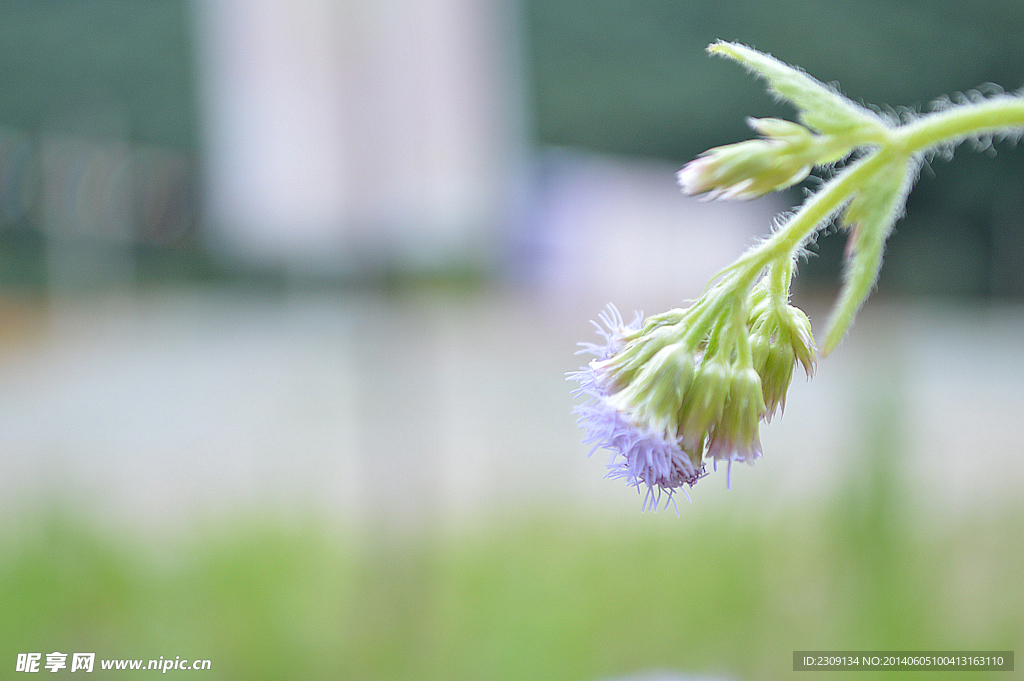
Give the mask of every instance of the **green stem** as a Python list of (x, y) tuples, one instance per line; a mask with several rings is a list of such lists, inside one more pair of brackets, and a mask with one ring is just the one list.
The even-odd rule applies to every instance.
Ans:
[(877, 150), (857, 161), (827, 183), (802, 206), (796, 214), (768, 239), (741, 256), (730, 269), (736, 268), (748, 271), (759, 271), (775, 261), (792, 260), (798, 251), (820, 227), (824, 221), (836, 212), (863, 183), (882, 167), (891, 162), (893, 155), (882, 150)]
[[(749, 250), (731, 265), (717, 274), (688, 314), (688, 327), (685, 340), (693, 345), (708, 337), (707, 355), (715, 354), (723, 340), (733, 340), (740, 335), (743, 342), (726, 344), (738, 349), (740, 362), (749, 360), (750, 348), (744, 333), (746, 318), (737, 321), (735, 317), (743, 314), (751, 286), (766, 268), (772, 302), (780, 315), (787, 301), (794, 260), (800, 251), (825, 224), (859, 191), (875, 182), (880, 173), (893, 168), (908, 168), (911, 158), (939, 146), (958, 143), (969, 137), (1024, 128), (1024, 98), (1006, 96), (932, 113), (905, 125), (880, 132), (875, 129), (870, 139), (861, 139), (854, 147), (869, 148), (865, 155), (854, 161), (828, 181), (799, 208), (797, 212), (766, 240)], [(729, 339), (721, 339), (722, 326), (728, 328)]]
[(1024, 97), (1005, 96), (968, 105), (959, 106), (930, 114), (894, 130), (895, 138), (907, 153), (912, 154), (952, 142), (958, 142), (969, 136), (990, 134), (997, 131), (1024, 127)]
[(881, 168), (898, 160), (902, 162), (909, 156), (945, 144), (958, 142), (968, 137), (1024, 127), (1024, 98), (1006, 96), (930, 114), (904, 126), (891, 130), (889, 140), (838, 174), (806, 202), (788, 222), (763, 243), (747, 252), (722, 274), (738, 270), (755, 274), (773, 262), (795, 257), (798, 252), (836, 211)]
[(776, 314), (781, 316), (783, 310), (789, 299), (789, 290), (793, 272), (793, 257), (783, 260), (778, 260), (773, 263), (770, 269), (769, 291), (772, 306), (775, 310)]
[(685, 323), (685, 334), (682, 340), (686, 347), (696, 348), (709, 334), (720, 315), (723, 293), (717, 288), (705, 292), (687, 313)]

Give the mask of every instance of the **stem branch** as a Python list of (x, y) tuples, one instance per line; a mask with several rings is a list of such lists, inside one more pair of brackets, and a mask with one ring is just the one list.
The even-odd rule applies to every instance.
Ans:
[(754, 270), (761, 270), (773, 261), (793, 258), (798, 250), (806, 243), (821, 226), (823, 222), (838, 210), (862, 184), (868, 178), (893, 160), (893, 154), (877, 150), (857, 161), (827, 183), (815, 194), (777, 231), (768, 239), (741, 256), (735, 265)]

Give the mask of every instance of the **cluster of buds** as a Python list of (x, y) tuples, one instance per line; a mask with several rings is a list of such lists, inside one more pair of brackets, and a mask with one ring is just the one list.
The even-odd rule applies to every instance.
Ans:
[(608, 476), (627, 479), (632, 486), (646, 486), (644, 508), (657, 508), (664, 493), (669, 504), (676, 490), (693, 484), (706, 474), (706, 461), (716, 468), (718, 462), (753, 461), (762, 455), (758, 424), (783, 406), (795, 364), (799, 362), (810, 377), (814, 369), (815, 351), (809, 320), (800, 310), (771, 296), (767, 284), (757, 284), (749, 292), (748, 298), (737, 301), (731, 296), (705, 296), (695, 305), (643, 319), (640, 315), (628, 326), (613, 306), (600, 316), (601, 324), (595, 324), (605, 343), (582, 343), (582, 351), (596, 356), (589, 364), (569, 376), (580, 383), (577, 393), (589, 398), (575, 408), (589, 444), (616, 452)]

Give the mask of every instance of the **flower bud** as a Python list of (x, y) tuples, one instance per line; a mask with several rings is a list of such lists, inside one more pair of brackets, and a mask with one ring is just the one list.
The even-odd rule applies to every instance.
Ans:
[(815, 352), (809, 318), (796, 307), (786, 304), (781, 313), (773, 306), (758, 306), (751, 314), (749, 341), (753, 359), (753, 367), (761, 378), (766, 421), (770, 421), (778, 409), (784, 410), (786, 397), (796, 362), (800, 362), (809, 378), (814, 372)]
[(762, 138), (713, 148), (684, 166), (677, 177), (683, 192), (689, 195), (708, 193), (707, 199), (749, 199), (786, 188), (804, 180), (814, 166), (837, 160), (827, 142), (800, 124), (774, 118), (748, 119), (748, 123)]
[(679, 343), (675, 343), (660, 349), (623, 389), (609, 397), (609, 404), (618, 410), (631, 416), (635, 422), (648, 424), (652, 429), (672, 439), (678, 438), (679, 422), (679, 413), (684, 396), (690, 387), (694, 376), (694, 352)]
[(711, 434), (708, 445), (708, 455), (717, 461), (726, 460), (730, 461), (737, 460), (752, 462), (761, 456), (758, 423), (765, 413), (765, 405), (762, 395), (762, 384), (758, 373), (752, 368), (736, 370), (730, 377), (727, 401), (721, 415)]
[(657, 328), (648, 333), (642, 333), (638, 330), (631, 335), (624, 338), (620, 349), (607, 359), (594, 363), (597, 370), (606, 375), (609, 386), (613, 391), (622, 390), (632, 383), (648, 365), (652, 358), (674, 340), (671, 329)]
[(707, 200), (726, 199), (747, 200), (789, 187), (805, 179), (813, 166), (798, 154), (787, 153), (786, 147), (770, 140), (748, 140), (743, 142), (714, 148), (684, 166), (677, 175), (678, 181), (684, 193), (690, 195), (707, 194)]
[(680, 417), (682, 441), (692, 449), (697, 449), (701, 447), (707, 434), (720, 419), (729, 396), (731, 369), (727, 363), (719, 359), (706, 359), (697, 370), (690, 390), (684, 401)]
[(779, 408), (784, 411), (787, 392), (792, 378), (795, 362), (795, 358), (792, 348), (789, 343), (777, 341), (768, 345), (761, 362), (754, 365), (762, 380), (762, 390), (765, 407), (765, 420), (769, 422)]
[(762, 456), (758, 424), (783, 406), (795, 363), (799, 360), (808, 372), (813, 369), (814, 353), (808, 318), (795, 307), (778, 304), (767, 284), (761, 281), (749, 292), (747, 324), (734, 323), (735, 301), (721, 301), (721, 314), (715, 315), (696, 305), (688, 311), (674, 311), (626, 325), (612, 307), (597, 328), (607, 344), (583, 344), (584, 350), (598, 356), (587, 366), (569, 376), (580, 384), (575, 394), (589, 398), (574, 409), (587, 433), (584, 441), (617, 452), (608, 476), (627, 479), (631, 485), (648, 487), (644, 505), (654, 507), (664, 492), (671, 501), (674, 491), (705, 476), (704, 454), (715, 461), (751, 461)]
[(790, 340), (796, 358), (801, 364), (808, 378), (813, 376), (816, 364), (816, 349), (813, 337), (810, 320), (804, 312), (795, 306), (787, 305), (786, 310), (787, 319), (785, 321), (791, 336)]

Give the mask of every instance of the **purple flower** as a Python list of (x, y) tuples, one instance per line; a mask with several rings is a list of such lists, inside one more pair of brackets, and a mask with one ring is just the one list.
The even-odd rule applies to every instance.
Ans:
[(665, 506), (672, 502), (675, 491), (685, 485), (691, 486), (705, 474), (704, 465), (694, 465), (693, 458), (683, 448), (678, 438), (648, 424), (637, 424), (630, 415), (616, 408), (610, 399), (617, 391), (603, 365), (623, 348), (627, 340), (640, 332), (643, 317), (639, 313), (630, 324), (626, 325), (617, 309), (609, 304), (607, 311), (598, 316), (601, 324), (594, 323), (597, 333), (604, 338), (605, 343), (580, 343), (581, 349), (577, 354), (589, 353), (597, 357), (586, 366), (567, 375), (581, 385), (572, 394), (587, 396), (587, 401), (575, 407), (574, 412), (579, 415), (578, 423), (586, 432), (584, 443), (595, 445), (590, 453), (601, 447), (611, 450), (616, 454), (609, 466), (608, 478), (626, 478), (631, 486), (647, 486), (643, 508), (657, 509), (663, 494), (667, 495)]

